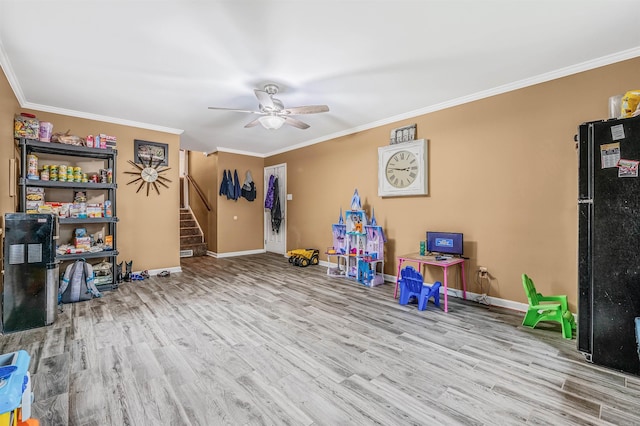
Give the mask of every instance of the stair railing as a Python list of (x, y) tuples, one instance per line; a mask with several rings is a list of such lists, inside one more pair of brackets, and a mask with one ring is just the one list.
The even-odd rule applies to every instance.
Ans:
[(188, 182), (192, 185), (199, 197), (209, 212), (213, 209), (212, 208), (203, 192), (195, 180), (188, 174), (185, 174), (186, 178)]

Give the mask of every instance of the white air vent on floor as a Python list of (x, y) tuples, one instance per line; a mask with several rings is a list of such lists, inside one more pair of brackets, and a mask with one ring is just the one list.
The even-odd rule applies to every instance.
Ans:
[(192, 257), (193, 255), (193, 250), (180, 250), (180, 257)]

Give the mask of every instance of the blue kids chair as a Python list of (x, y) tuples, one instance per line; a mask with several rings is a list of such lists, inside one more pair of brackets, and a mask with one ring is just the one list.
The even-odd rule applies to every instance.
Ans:
[(418, 302), (418, 309), (422, 311), (427, 308), (428, 300), (433, 297), (435, 306), (440, 307), (439, 298), (439, 291), (441, 284), (440, 282), (436, 282), (431, 286), (424, 284), (423, 277), (421, 273), (417, 271), (411, 266), (408, 266), (402, 269), (399, 284), (400, 291), (399, 304), (403, 305), (407, 305), (414, 296)]

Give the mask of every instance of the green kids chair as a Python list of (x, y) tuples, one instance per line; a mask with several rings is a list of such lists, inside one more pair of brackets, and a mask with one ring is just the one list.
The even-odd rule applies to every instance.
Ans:
[(522, 274), (522, 278), (523, 286), (529, 302), (529, 307), (521, 325), (528, 327), (535, 328), (539, 321), (555, 321), (561, 323), (563, 337), (567, 339), (572, 339), (572, 332), (576, 327), (574, 317), (568, 308), (567, 295), (549, 296), (544, 296), (538, 293), (532, 280), (526, 274)]

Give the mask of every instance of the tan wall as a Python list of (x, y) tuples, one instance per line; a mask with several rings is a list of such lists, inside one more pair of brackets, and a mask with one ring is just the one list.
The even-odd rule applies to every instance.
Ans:
[(11, 185), (16, 189), (16, 182), (10, 177), (9, 170), (9, 161), (15, 157), (15, 146), (13, 142), (13, 115), (18, 111), (19, 105), (7, 80), (2, 70), (0, 68), (0, 172), (0, 212), (3, 217), (5, 212), (14, 212), (16, 207), (17, 197), (9, 197)]
[(256, 201), (250, 202), (243, 198), (238, 199), (237, 201), (229, 200), (224, 196), (217, 196), (217, 233), (217, 252), (221, 254), (234, 252), (260, 250), (264, 248), (263, 214), (263, 177), (264, 159), (261, 158), (222, 152), (218, 152), (218, 183), (221, 182), (223, 170), (237, 170), (241, 186), (244, 182), (246, 170), (250, 170), (257, 189)]
[[(340, 209), (346, 210), (356, 187), (370, 216), (373, 207), (377, 219), (387, 234), (385, 273), (395, 275), (396, 256), (417, 251), (426, 230), (464, 232), (465, 254), (471, 258), (468, 263), (468, 289), (480, 293), (473, 273), (479, 265), (487, 266), (492, 277), (490, 295), (526, 303), (520, 277), (522, 273), (530, 274), (542, 293), (568, 294), (572, 309), (577, 307), (577, 156), (573, 138), (581, 122), (608, 117), (608, 97), (637, 87), (640, 58), (620, 63), (366, 131), (268, 158), (264, 165), (287, 163), (288, 176), (287, 187), (294, 199), (288, 202), (288, 247), (318, 247), (322, 251), (331, 244), (331, 224), (337, 221)], [(377, 197), (377, 147), (387, 145), (391, 128), (417, 123), (418, 138), (428, 139), (429, 196), (384, 198)], [(442, 279), (441, 272), (432, 270), (426, 277), (430, 281)]]
[(217, 154), (206, 156), (199, 152), (189, 152), (188, 157), (189, 169), (189, 173), (202, 190), (212, 210), (208, 211), (205, 205), (195, 191), (190, 185), (189, 204), (204, 234), (208, 250), (217, 253), (217, 207), (219, 184), (219, 179), (217, 171)]
[[(13, 210), (13, 201), (6, 195), (9, 182), (5, 165), (13, 154), (13, 136), (12, 131), (13, 117), (16, 112), (25, 111), (35, 113), (40, 120), (52, 122), (56, 131), (71, 129), (72, 134), (83, 136), (102, 133), (115, 135), (118, 140), (117, 183), (117, 214), (119, 221), (117, 232), (117, 244), (119, 252), (118, 261), (134, 261), (133, 270), (162, 269), (179, 266), (179, 151), (180, 143), (179, 136), (155, 131), (37, 111), (32, 111), (21, 109), (3, 73), (0, 79), (0, 159), (2, 173), (0, 183), (0, 205), (3, 214)], [(138, 139), (169, 144), (169, 165), (172, 169), (163, 175), (172, 181), (167, 189), (162, 187), (159, 197), (154, 191), (147, 198), (145, 188), (136, 194), (137, 185), (126, 185), (133, 177), (123, 172), (136, 170), (126, 162), (133, 158), (134, 139)]]

